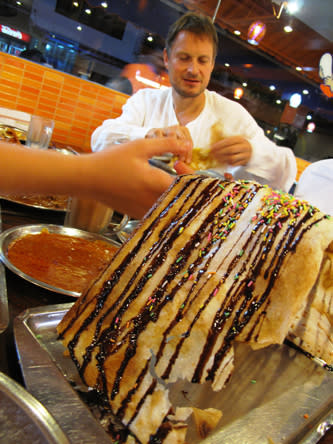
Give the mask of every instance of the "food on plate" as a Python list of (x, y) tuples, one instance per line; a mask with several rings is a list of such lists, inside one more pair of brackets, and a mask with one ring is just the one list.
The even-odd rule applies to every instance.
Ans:
[(68, 201), (69, 197), (64, 195), (46, 195), (24, 194), (20, 195), (16, 194), (3, 194), (1, 197), (10, 201), (21, 204), (38, 208), (42, 208), (46, 209), (55, 210), (66, 211), (68, 205)]
[(5, 141), (15, 143), (19, 143), (26, 140), (26, 132), (17, 128), (5, 125), (1, 124), (3, 125), (0, 125), (0, 139), (4, 139)]
[(192, 151), (192, 158), (190, 163), (190, 167), (195, 171), (210, 169), (217, 167), (218, 165), (217, 161), (212, 157), (210, 147), (201, 148), (195, 147), (194, 147)]
[(7, 255), (10, 262), (16, 267), (27, 275), (42, 282), (46, 283), (54, 287), (79, 293), (83, 292), (99, 275), (105, 268), (118, 250), (118, 247), (102, 240), (90, 240), (62, 234), (49, 232), (46, 228), (39, 233), (35, 234), (27, 234), (11, 242), (8, 247)]
[[(173, 184), (145, 216), (135, 231), (91, 288), (79, 298), (57, 327), (59, 337), (67, 348), (84, 383), (98, 390), (104, 405), (109, 407), (137, 443), (185, 443), (188, 413), (192, 410), (194, 418), (205, 423), (197, 430), (205, 430), (212, 419), (215, 426), (222, 412), (217, 415), (209, 409), (199, 412), (187, 407), (173, 405), (169, 398), (169, 384), (181, 379), (195, 383), (210, 383), (213, 390), (220, 391), (229, 379), (234, 367), (234, 341), (248, 343), (255, 349), (282, 343), (289, 334), (296, 337), (297, 327), (318, 292), (332, 308), (333, 274), (331, 263), (333, 252), (333, 223), (329, 217), (310, 205), (289, 195), (251, 181), (229, 181), (197, 175), (177, 177)], [(332, 318), (327, 315), (331, 328), (324, 331), (318, 344), (317, 331), (322, 329), (315, 318), (310, 328), (314, 332), (300, 344), (307, 352), (309, 344), (321, 358), (333, 363)]]
[[(210, 131), (210, 142), (209, 146), (205, 147), (194, 147), (192, 150), (192, 158), (190, 163), (190, 167), (195, 171), (197, 171), (216, 168), (217, 166), (222, 167), (217, 161), (211, 154), (211, 145), (217, 142), (223, 138), (223, 134), (222, 125), (220, 122), (217, 122), (211, 126)], [(172, 160), (172, 165), (178, 159), (175, 155)]]

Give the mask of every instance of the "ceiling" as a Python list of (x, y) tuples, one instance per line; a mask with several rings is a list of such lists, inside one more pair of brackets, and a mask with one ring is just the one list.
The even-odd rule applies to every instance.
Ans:
[[(305, 89), (309, 89), (309, 95), (303, 98), (303, 103), (330, 121), (333, 121), (333, 99), (328, 99), (322, 92), (320, 87), (322, 80), (319, 76), (319, 62), (322, 55), (327, 52), (333, 54), (333, 0), (297, 0), (300, 6), (299, 11), (293, 14), (288, 13), (287, 2), (280, 0), (160, 0), (181, 8), (202, 12), (213, 18), (221, 35), (221, 47), (219, 53), (219, 61), (230, 63), (232, 72), (247, 80), (251, 79), (267, 86), (275, 84), (280, 91), (283, 99), (288, 99), (292, 92), (301, 92)], [(258, 46), (254, 46), (248, 43), (247, 39), (248, 27), (255, 21), (262, 21), (266, 26), (266, 33)], [(294, 30), (290, 33), (285, 33), (283, 29), (285, 25), (291, 25)], [(235, 30), (241, 31), (239, 37), (234, 34)], [(301, 67), (302, 71), (297, 71), (295, 67)]]
[[(109, 0), (108, 11), (119, 16), (122, 20), (131, 22), (137, 26), (162, 37), (162, 42), (165, 37), (169, 26), (182, 14), (188, 10), (193, 10), (207, 14), (215, 20), (220, 38), (220, 44), (216, 67), (217, 74), (222, 73), (226, 64), (230, 65), (229, 71), (241, 80), (255, 82), (268, 88), (273, 84), (283, 100), (288, 100), (292, 92), (301, 92), (306, 88), (310, 93), (303, 97), (303, 104), (330, 122), (333, 121), (333, 100), (325, 96), (320, 89), (319, 64), (320, 57), (326, 52), (333, 54), (333, 0), (297, 0), (301, 5), (300, 11), (291, 15), (287, 11), (287, 3), (295, 0), (218, 0)], [(260, 20), (266, 24), (266, 32), (258, 47), (248, 43), (247, 38), (248, 29), (251, 23)], [(90, 6), (100, 10), (101, 0), (83, 0)], [(286, 34), (282, 28), (286, 25), (291, 25), (294, 31)], [(31, 10), (34, 0), (24, 0), (27, 9)], [(70, 7), (72, 0), (57, 0)], [(4, 4), (14, 4), (16, 0), (4, 0)], [(42, 0), (46, 2), (56, 3), (56, 0)], [(241, 32), (237, 37), (234, 33), (235, 29)], [(297, 71), (295, 67), (301, 67), (302, 71)]]
[[(321, 55), (326, 52), (333, 53), (333, 30), (332, 26), (333, 12), (332, 0), (320, 0), (320, 8), (317, 1), (309, 0), (302, 0), (303, 6), (296, 16), (288, 13), (283, 1), (278, 0), (224, 0), (173, 0), (189, 9), (201, 11), (215, 18), (215, 23), (232, 35), (236, 29), (241, 32), (238, 39), (247, 43), (247, 32), (251, 23), (260, 20), (266, 24), (266, 33), (256, 50), (265, 53), (275, 60), (292, 69), (303, 67), (300, 76), (317, 83), (321, 81), (318, 75), (318, 68)], [(285, 33), (282, 28), (286, 25), (291, 25), (294, 30), (290, 33)]]

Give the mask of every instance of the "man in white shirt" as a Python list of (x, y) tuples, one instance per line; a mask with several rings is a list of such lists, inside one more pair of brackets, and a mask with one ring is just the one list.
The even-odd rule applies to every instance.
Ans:
[[(291, 149), (277, 146), (265, 136), (264, 132), (243, 106), (212, 91), (208, 91), (207, 88), (214, 65), (218, 46), (218, 38), (214, 25), (209, 17), (190, 12), (178, 19), (171, 27), (168, 34), (164, 54), (164, 62), (168, 70), (171, 87), (166, 89), (142, 89), (128, 99), (119, 118), (106, 120), (92, 135), (92, 150), (98, 151), (114, 143), (114, 135), (125, 135), (131, 140), (142, 138), (162, 137), (171, 136), (182, 139), (189, 139), (194, 147), (206, 148), (210, 146), (211, 154), (220, 165), (215, 169), (221, 173), (228, 171), (236, 178), (252, 179), (286, 191), (293, 185), (297, 172), (296, 159)], [(211, 145), (210, 129), (217, 121), (222, 129), (222, 138)]]

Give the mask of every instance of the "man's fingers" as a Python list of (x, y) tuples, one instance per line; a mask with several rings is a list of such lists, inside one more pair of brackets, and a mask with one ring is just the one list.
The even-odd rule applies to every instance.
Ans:
[(173, 138), (168, 138), (163, 137), (157, 138), (144, 139), (143, 138), (141, 142), (138, 140), (130, 143), (136, 143), (137, 145), (141, 143), (144, 144), (140, 148), (145, 157), (150, 158), (154, 156), (163, 154), (167, 152), (170, 152), (177, 156), (182, 160), (187, 160), (191, 155), (191, 145), (190, 141), (186, 140), (181, 140)]

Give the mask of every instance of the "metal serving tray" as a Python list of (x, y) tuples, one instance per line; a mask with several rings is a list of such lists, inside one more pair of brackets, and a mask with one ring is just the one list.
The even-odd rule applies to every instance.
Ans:
[[(3, 265), (0, 260), (0, 334), (6, 330), (8, 326), (9, 322), (8, 300), (7, 293), (7, 288), (5, 270), (4, 265)], [(0, 235), (2, 231), (1, 205), (0, 208)]]
[(70, 444), (70, 442), (44, 406), (38, 401), (20, 385), (6, 375), (0, 372), (0, 443), (11, 444), (25, 443), (42, 444)]
[[(333, 374), (300, 352), (286, 345), (270, 347), (262, 350), (254, 351), (244, 344), (238, 344), (236, 348), (235, 370), (226, 387), (221, 392), (212, 392), (209, 386), (192, 384), (179, 381), (171, 388), (170, 399), (178, 405), (193, 405), (204, 408), (211, 407), (222, 409), (223, 413), (220, 423), (210, 436), (201, 442), (207, 444), (313, 444), (318, 442), (333, 422)], [(64, 355), (64, 348), (57, 339), (56, 326), (72, 304), (63, 304), (27, 310), (15, 319), (14, 329), (16, 344), (25, 383), (28, 390), (45, 406), (69, 437), (72, 443), (112, 443), (112, 441), (97, 420), (72, 387), (72, 383), (80, 385), (79, 376), (70, 358)], [(195, 432), (195, 427), (190, 424), (187, 442), (192, 444), (200, 442)]]

